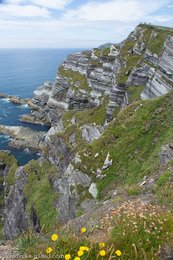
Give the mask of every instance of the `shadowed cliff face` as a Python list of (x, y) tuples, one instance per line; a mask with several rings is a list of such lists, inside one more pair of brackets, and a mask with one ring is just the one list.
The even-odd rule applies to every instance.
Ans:
[[(145, 100), (155, 97), (159, 97), (171, 91), (173, 86), (173, 30), (144, 25), (139, 25), (121, 45), (115, 45), (102, 49), (97, 48), (92, 50), (69, 55), (57, 72), (57, 76), (54, 83), (47, 82), (35, 90), (32, 100), (29, 105), (32, 109), (31, 115), (25, 116), (23, 120), (33, 122), (42, 122), (51, 126), (50, 130), (42, 138), (42, 157), (37, 161), (33, 161), (23, 167), (18, 168), (10, 165), (5, 175), (5, 179), (10, 177), (12, 181), (6, 183), (5, 216), (5, 233), (7, 238), (13, 238), (30, 225), (38, 232), (43, 225), (49, 231), (51, 223), (64, 224), (98, 205), (97, 197), (102, 197), (102, 203), (116, 194), (115, 187), (142, 181), (144, 176), (152, 173), (160, 169), (158, 152), (165, 143), (169, 145), (172, 126), (171, 110), (172, 106), (172, 92), (167, 96), (152, 100)], [(166, 127), (159, 123), (165, 120)]]

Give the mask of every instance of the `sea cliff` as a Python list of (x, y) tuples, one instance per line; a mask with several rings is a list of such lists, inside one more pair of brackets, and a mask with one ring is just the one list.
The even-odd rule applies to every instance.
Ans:
[[(30, 162), (22, 167), (18, 167), (14, 158), (6, 152), (1, 152), (0, 156), (1, 168), (0, 196), (2, 197), (2, 217), (6, 239), (12, 239), (31, 228), (37, 233), (41, 232), (42, 226), (47, 233), (54, 224), (66, 225), (76, 232), (83, 224), (91, 231), (91, 222), (94, 227), (98, 225), (100, 220), (105, 217), (106, 213), (116, 208), (124, 201), (133, 199), (134, 194), (142, 201), (147, 203), (159, 201), (159, 187), (158, 180), (167, 170), (172, 177), (172, 168), (169, 163), (173, 160), (172, 143), (172, 129), (173, 125), (171, 116), (173, 107), (172, 101), (173, 75), (173, 29), (141, 24), (120, 44), (104, 48), (100, 48), (69, 55), (59, 68), (54, 83), (47, 82), (35, 90), (32, 98), (28, 103), (31, 109), (31, 115), (23, 116), (21, 120), (36, 123), (48, 124), (51, 128), (46, 134), (40, 133), (34, 141), (33, 147), (38, 146), (42, 153), (39, 160)], [(172, 180), (170, 176), (165, 183), (165, 190), (167, 181), (172, 188)], [(3, 126), (0, 127), (4, 131), (11, 131), (13, 136), (13, 129), (7, 129)], [(162, 201), (166, 198), (166, 191), (161, 194)], [(167, 203), (169, 204), (170, 196)]]

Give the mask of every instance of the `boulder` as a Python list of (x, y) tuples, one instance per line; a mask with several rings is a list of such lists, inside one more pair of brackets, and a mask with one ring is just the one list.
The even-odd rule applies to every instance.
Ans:
[(80, 128), (82, 134), (82, 138), (88, 142), (89, 143), (90, 143), (94, 140), (99, 139), (99, 138), (103, 132), (104, 130), (104, 129), (102, 126), (98, 126), (94, 124), (90, 125), (85, 125)]
[(161, 148), (161, 151), (159, 155), (160, 159), (160, 163), (162, 164), (165, 164), (172, 160), (173, 160), (173, 144), (167, 144)]
[(110, 160), (110, 154), (108, 153), (103, 166), (102, 169), (105, 170), (109, 168), (111, 165), (112, 167), (113, 161), (111, 158)]

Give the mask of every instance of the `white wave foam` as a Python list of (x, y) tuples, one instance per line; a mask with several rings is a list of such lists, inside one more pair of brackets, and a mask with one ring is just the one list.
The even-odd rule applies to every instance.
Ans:
[(5, 103), (10, 103), (10, 102), (9, 98), (2, 98), (1, 101)]
[(26, 149), (25, 147), (24, 152), (30, 154), (31, 153), (29, 149), (27, 147)]
[(23, 108), (28, 108), (28, 104), (24, 104), (19, 107)]
[(10, 136), (2, 134), (0, 134), (0, 138), (7, 139), (5, 140), (10, 140), (11, 139)]

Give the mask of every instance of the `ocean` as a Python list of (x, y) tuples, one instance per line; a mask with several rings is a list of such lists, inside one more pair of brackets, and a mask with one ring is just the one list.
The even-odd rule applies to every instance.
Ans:
[[(54, 81), (58, 67), (69, 54), (81, 50), (77, 49), (0, 49), (0, 93), (11, 95), (18, 96), (22, 98), (27, 98), (32, 97), (33, 92), (37, 87), (42, 85), (46, 80)], [(19, 119), (21, 115), (27, 114), (30, 112), (29, 108), (25, 105), (20, 106), (11, 103), (6, 99), (0, 99), (0, 124), (29, 127), (35, 130), (39, 131), (47, 131), (49, 127), (20, 122)], [(16, 157), (20, 165), (26, 164), (29, 160), (38, 158), (39, 154), (34, 153), (26, 149), (22, 150), (18, 149), (12, 149), (8, 147), (8, 143), (11, 137), (1, 134), (0, 135), (0, 150), (11, 150), (12, 154)]]

